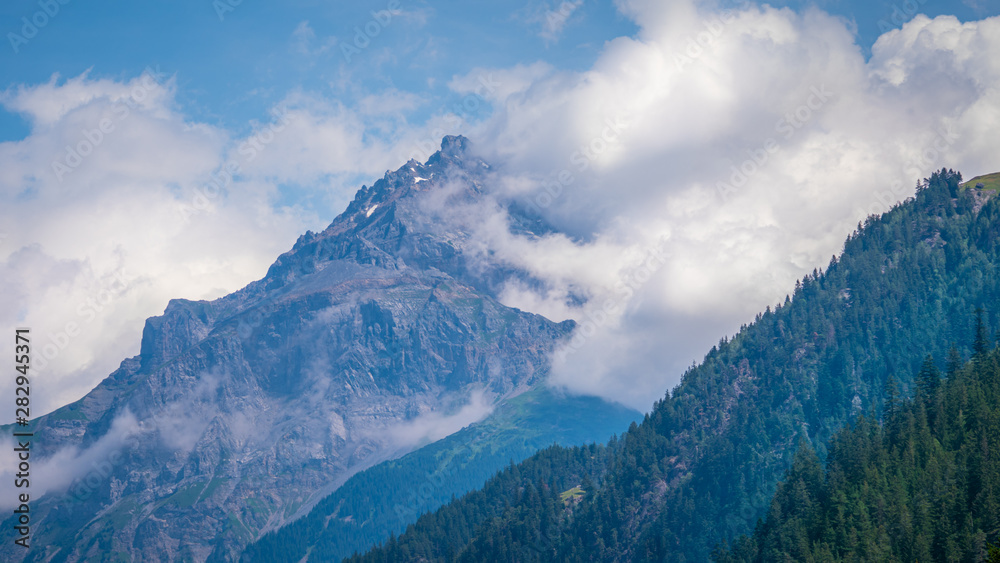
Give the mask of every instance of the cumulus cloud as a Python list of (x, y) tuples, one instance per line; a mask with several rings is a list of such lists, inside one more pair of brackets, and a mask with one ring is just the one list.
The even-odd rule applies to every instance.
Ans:
[[(711, 11), (694, 2), (644, 2), (621, 2), (621, 9), (641, 26), (637, 36), (612, 40), (589, 71), (535, 73), (494, 104), (498, 111), (472, 134), (486, 158), (502, 165), (504, 191), (543, 214), (573, 238), (560, 242), (549, 236), (511, 258), (549, 283), (543, 291), (512, 285), (505, 294), (506, 303), (550, 315), (566, 315), (581, 321), (576, 343), (557, 352), (552, 380), (578, 391), (599, 394), (643, 409), (677, 382), (683, 371), (723, 335), (731, 334), (766, 306), (780, 301), (804, 273), (825, 265), (859, 221), (912, 194), (916, 181), (943, 166), (960, 169), (968, 175), (995, 171), (1000, 153), (989, 132), (1000, 120), (1000, 64), (988, 54), (1000, 45), (1000, 17), (964, 24), (951, 17), (919, 17), (879, 39), (866, 62), (846, 22), (815, 9), (799, 12), (749, 4), (732, 11)], [(652, 252), (663, 255), (638, 284), (634, 275)], [(584, 305), (566, 298), (585, 295)]]
[(97, 100), (106, 99), (112, 102), (128, 101), (130, 109), (137, 106), (146, 112), (161, 118), (167, 116), (174, 89), (174, 82), (158, 74), (155, 69), (148, 69), (139, 79), (128, 82), (121, 82), (105, 79), (88, 79), (89, 71), (78, 76), (61, 82), (59, 74), (54, 74), (47, 83), (31, 87), (23, 85), (0, 94), (0, 102), (9, 110), (21, 113), (29, 119), (36, 128), (53, 126), (71, 112)]

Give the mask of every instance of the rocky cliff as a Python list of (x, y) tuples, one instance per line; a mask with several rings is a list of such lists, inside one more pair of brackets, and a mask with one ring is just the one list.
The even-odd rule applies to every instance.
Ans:
[[(146, 321), (140, 355), (128, 359), (85, 398), (32, 422), (36, 439), (35, 466), (48, 477), (50, 492), (33, 504), (34, 546), (26, 551), (4, 539), (3, 560), (166, 559), (205, 560), (211, 552), (234, 554), (264, 531), (277, 527), (360, 470), (463, 427), (498, 403), (542, 382), (555, 341), (572, 331), (572, 322), (558, 323), (498, 303), (495, 290), (504, 279), (522, 274), (468, 251), (468, 234), (435, 216), (478, 199), (489, 166), (467, 154), (465, 138), (447, 137), (440, 151), (423, 164), (413, 161), (358, 192), (354, 201), (323, 233), (307, 233), (273, 264), (264, 278), (214, 302), (171, 300), (163, 315)], [(511, 212), (511, 229), (528, 234), (545, 229), (529, 218)]]

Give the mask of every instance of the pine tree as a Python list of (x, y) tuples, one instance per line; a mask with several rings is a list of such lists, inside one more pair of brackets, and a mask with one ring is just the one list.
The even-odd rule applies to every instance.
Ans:
[(975, 361), (984, 358), (989, 349), (989, 339), (983, 318), (983, 308), (977, 307), (975, 314), (975, 334), (973, 350)]
[(885, 387), (885, 414), (884, 418), (886, 423), (894, 419), (900, 407), (901, 401), (898, 382), (894, 376), (890, 375), (887, 380)]
[(947, 371), (947, 376), (949, 379), (953, 378), (960, 368), (962, 364), (962, 358), (956, 346), (952, 344), (948, 352)]
[[(982, 455), (1000, 449), (1000, 433), (995, 432), (1000, 415), (1000, 386), (990, 385), (1000, 352), (993, 352), (981, 361), (972, 361), (947, 380), (939, 383), (936, 399), (941, 408), (937, 416), (940, 433), (930, 431), (922, 419), (926, 410), (923, 400), (907, 401), (899, 406), (899, 417), (913, 424), (900, 424), (895, 430), (883, 429), (862, 415), (853, 426), (844, 427), (831, 441), (825, 470), (798, 455), (772, 499), (770, 512), (749, 537), (736, 538), (729, 551), (722, 547), (712, 554), (717, 563), (780, 561), (957, 561), (1000, 563), (1000, 547), (982, 544), (997, 537), (997, 508), (990, 500), (1000, 496), (1000, 464), (984, 462)], [(931, 380), (936, 369), (931, 357), (926, 359), (917, 380)]]
[(932, 355), (927, 355), (917, 376), (917, 394), (925, 401), (930, 401), (936, 394), (940, 381), (940, 372), (934, 360)]

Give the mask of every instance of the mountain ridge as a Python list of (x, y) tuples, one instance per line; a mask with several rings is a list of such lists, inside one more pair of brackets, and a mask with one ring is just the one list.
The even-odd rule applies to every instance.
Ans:
[(552, 349), (573, 330), (572, 320), (560, 323), (502, 305), (493, 291), (508, 275), (521, 275), (507, 266), (466, 255), (459, 227), (440, 225), (427, 215), (422, 198), (439, 197), (478, 202), (488, 165), (468, 154), (464, 137), (446, 137), (441, 150), (424, 164), (411, 162), (358, 192), (353, 202), (322, 233), (306, 233), (271, 265), (265, 277), (214, 301), (170, 300), (162, 315), (146, 320), (138, 356), (129, 358), (82, 399), (31, 422), (40, 442), (34, 458), (51, 491), (35, 503), (39, 549), (19, 553), (6, 541), (0, 552), (7, 560), (78, 560), (114, 552), (135, 560), (162, 557), (206, 560), (213, 552), (230, 559), (261, 532), (279, 526), (305, 504), (358, 471), (408, 452), (427, 436), (453, 432), (468, 422), (448, 417), (465, 409), (483, 410), (542, 384)]

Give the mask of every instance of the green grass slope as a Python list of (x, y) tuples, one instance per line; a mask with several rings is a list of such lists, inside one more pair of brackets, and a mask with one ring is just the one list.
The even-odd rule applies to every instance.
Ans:
[(982, 184), (984, 190), (990, 191), (995, 193), (1000, 191), (1000, 172), (979, 176), (961, 184), (963, 188), (975, 187), (979, 184)]

